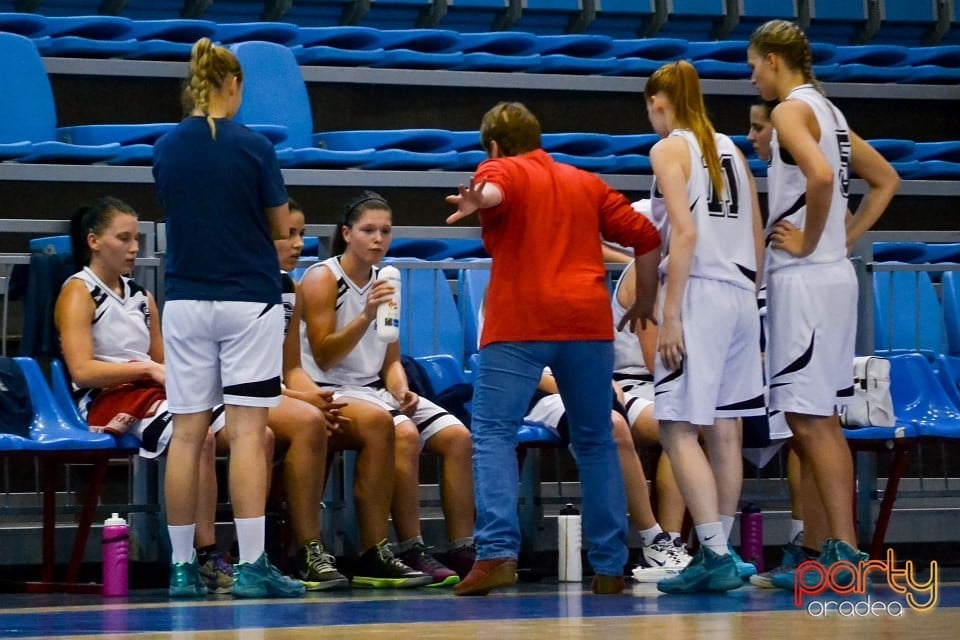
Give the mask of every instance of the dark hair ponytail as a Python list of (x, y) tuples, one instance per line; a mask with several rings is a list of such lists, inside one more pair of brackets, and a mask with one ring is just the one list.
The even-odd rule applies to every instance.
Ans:
[(97, 200), (93, 203), (76, 210), (71, 217), (70, 226), (70, 240), (73, 257), (75, 264), (80, 267), (89, 266), (91, 259), (91, 254), (87, 238), (88, 234), (100, 235), (105, 232), (116, 213), (123, 213), (137, 217), (135, 210), (128, 204), (114, 197), (107, 196)]
[(343, 237), (342, 231), (344, 227), (351, 228), (365, 211), (372, 209), (384, 210), (392, 215), (392, 210), (387, 200), (377, 193), (367, 190), (358, 197), (349, 202), (344, 208), (344, 212), (331, 238), (330, 247), (330, 256), (342, 255), (346, 249), (346, 242)]

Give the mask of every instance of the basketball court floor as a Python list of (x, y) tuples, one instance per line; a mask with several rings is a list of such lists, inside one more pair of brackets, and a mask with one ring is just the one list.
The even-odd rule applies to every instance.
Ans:
[[(164, 590), (135, 590), (127, 598), (75, 595), (0, 594), (0, 638), (67, 638), (118, 637), (148, 640), (166, 638), (206, 640), (409, 639), (582, 640), (632, 638), (660, 638), (678, 640), (687, 638), (780, 640), (788, 638), (833, 639), (955, 639), (960, 637), (960, 581), (939, 582), (937, 606), (922, 614), (909, 607), (908, 597), (876, 582), (869, 596), (807, 596), (799, 608), (791, 592), (758, 589), (749, 585), (725, 594), (680, 596), (659, 594), (653, 585), (632, 585), (620, 596), (593, 596), (587, 584), (525, 583), (479, 598), (455, 598), (449, 589), (363, 590), (309, 595), (304, 599), (243, 601), (217, 595), (201, 601), (169, 601)], [(926, 595), (919, 597), (920, 604), (930, 602)]]

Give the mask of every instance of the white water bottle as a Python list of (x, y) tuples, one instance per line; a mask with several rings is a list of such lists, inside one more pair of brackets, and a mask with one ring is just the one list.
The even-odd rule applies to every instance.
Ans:
[(391, 301), (380, 304), (377, 310), (376, 325), (376, 332), (379, 339), (385, 342), (395, 342), (399, 337), (401, 293), (401, 279), (400, 272), (395, 267), (387, 265), (378, 271), (377, 280), (388, 280), (396, 290)]
[(581, 545), (581, 517), (579, 511), (571, 504), (567, 504), (560, 512), (558, 519), (558, 581), (563, 582), (580, 582), (582, 578)]

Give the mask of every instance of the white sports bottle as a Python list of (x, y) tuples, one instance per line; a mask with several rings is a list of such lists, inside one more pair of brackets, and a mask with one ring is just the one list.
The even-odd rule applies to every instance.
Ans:
[(378, 338), (386, 343), (395, 342), (399, 337), (401, 293), (401, 279), (400, 272), (394, 266), (386, 266), (379, 270), (377, 280), (387, 280), (394, 286), (395, 290), (392, 300), (379, 305), (376, 320), (376, 330)]

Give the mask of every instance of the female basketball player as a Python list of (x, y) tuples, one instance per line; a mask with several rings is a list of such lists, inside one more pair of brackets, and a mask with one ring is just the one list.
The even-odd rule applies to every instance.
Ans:
[[(812, 56), (806, 35), (793, 23), (776, 19), (761, 26), (752, 34), (747, 54), (753, 81), (763, 100), (779, 100), (771, 115), (774, 129), (769, 176), (770, 213), (767, 226), (768, 318), (767, 364), (770, 375), (770, 409), (785, 412), (805, 472), (812, 473), (827, 517), (831, 538), (824, 542), (819, 560), (827, 565), (839, 560), (856, 561), (866, 556), (856, 550), (856, 537), (850, 503), (853, 487), (852, 459), (835, 410), (853, 395), (851, 369), (856, 331), (857, 283), (853, 268), (846, 258), (848, 247), (877, 221), (898, 189), (900, 179), (887, 161), (850, 129), (843, 114), (824, 96), (812, 72)], [(845, 222), (851, 169), (869, 185), (850, 223)]]
[[(670, 593), (725, 591), (742, 585), (735, 558), (729, 552), (727, 540), (736, 510), (742, 480), (741, 437), (737, 417), (764, 414), (756, 289), (761, 251), (759, 207), (753, 180), (742, 155), (726, 135), (716, 134), (706, 114), (698, 77), (691, 64), (681, 61), (663, 66), (652, 75), (644, 91), (648, 116), (655, 131), (663, 138), (650, 150), (655, 177), (651, 200), (652, 215), (667, 251), (661, 264), (660, 330), (654, 375), (656, 394), (655, 415), (660, 422), (661, 436), (702, 547), (681, 575), (658, 582), (659, 590)], [(697, 439), (701, 428), (710, 456), (708, 460)]]
[(237, 531), (239, 556), (233, 593), (237, 597), (298, 596), (305, 592), (302, 584), (279, 573), (264, 553), (264, 519), (267, 479), (263, 462), (268, 408), (280, 403), (283, 317), (279, 265), (272, 239), (287, 233), (287, 196), (274, 149), (269, 140), (232, 121), (241, 103), (242, 71), (235, 54), (203, 37), (192, 48), (185, 98), (191, 109), (187, 118), (154, 145), (153, 174), (159, 200), (165, 212), (168, 243), (165, 280), (164, 345), (169, 371), (167, 392), (174, 425), (166, 474), (166, 494), (173, 567), (171, 589), (190, 580), (198, 461), (212, 406), (224, 402), (230, 438), (230, 492)]
[[(399, 560), (413, 569), (429, 574), (434, 585), (454, 585), (461, 578), (430, 555), (421, 538), (419, 516), (419, 457), (422, 449), (442, 457), (441, 497), (449, 538), (455, 547), (472, 547), (474, 510), (470, 460), (472, 452), (469, 433), (459, 420), (438, 406), (410, 391), (400, 360), (399, 342), (387, 343), (378, 339), (373, 324), (378, 306), (392, 297), (394, 289), (388, 282), (376, 280), (377, 266), (388, 250), (393, 216), (388, 202), (376, 193), (366, 192), (346, 207), (344, 217), (332, 239), (331, 258), (309, 268), (300, 281), (304, 300), (304, 319), (301, 336), (302, 363), (307, 373), (320, 387), (334, 389), (337, 400), (360, 401), (390, 412), (394, 416), (396, 461), (392, 515), (399, 542)], [(386, 557), (390, 552), (381, 546), (368, 550), (365, 555)]]

